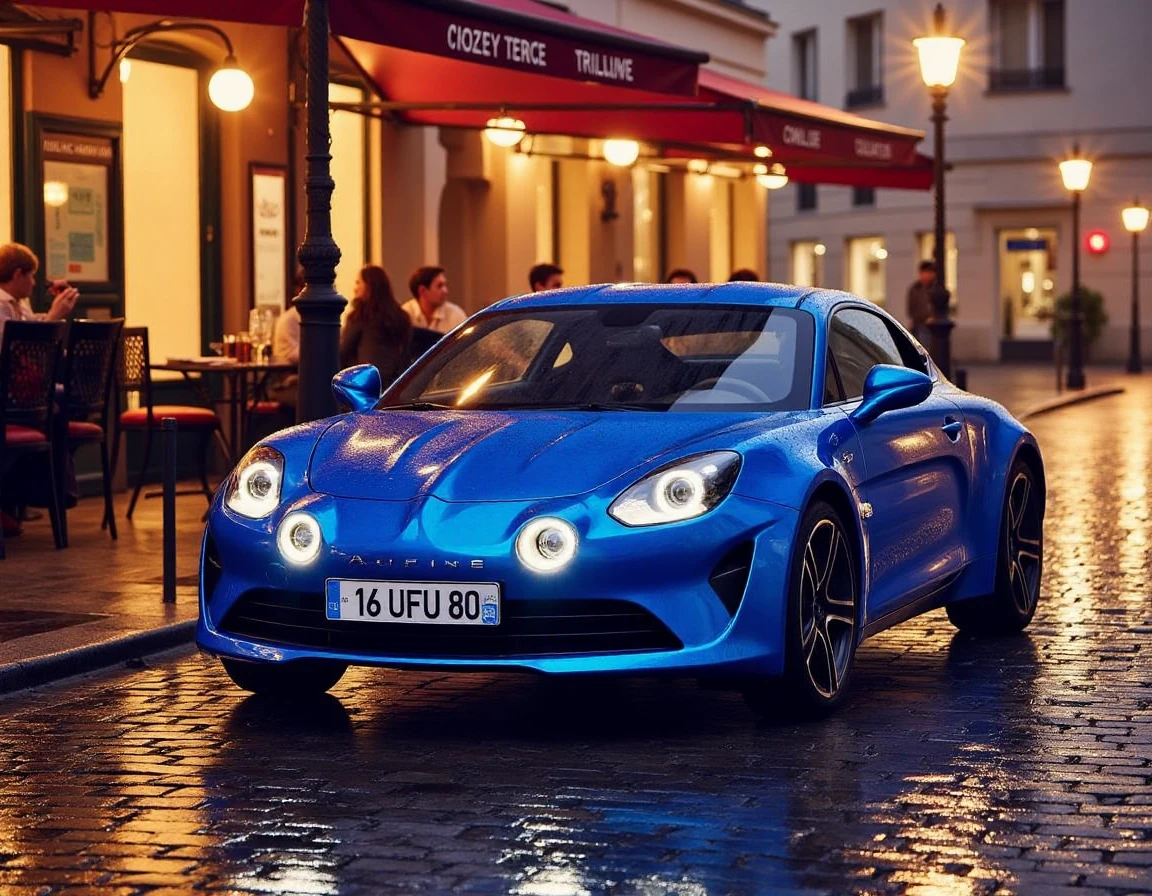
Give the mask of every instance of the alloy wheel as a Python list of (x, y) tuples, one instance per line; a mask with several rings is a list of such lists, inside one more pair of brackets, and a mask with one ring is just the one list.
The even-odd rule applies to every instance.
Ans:
[(1008, 497), (1006, 535), (1007, 541), (1008, 575), (1012, 599), (1017, 611), (1024, 616), (1031, 615), (1038, 598), (1041, 563), (1041, 525), (1042, 515), (1038, 492), (1027, 471), (1018, 471), (1012, 483)]
[(850, 550), (840, 526), (832, 519), (820, 519), (811, 532), (805, 547), (800, 584), (800, 612), (799, 616), (803, 662), (812, 685), (821, 696), (830, 699), (837, 695), (847, 673), (853, 650), (857, 614), (856, 605), (856, 585)]

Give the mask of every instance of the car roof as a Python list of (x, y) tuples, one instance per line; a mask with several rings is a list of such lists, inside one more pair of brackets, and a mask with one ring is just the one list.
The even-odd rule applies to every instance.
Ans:
[(746, 305), (758, 307), (802, 307), (818, 316), (826, 315), (834, 305), (847, 301), (866, 303), (858, 297), (842, 291), (778, 283), (738, 281), (729, 283), (671, 284), (636, 283), (604, 284), (564, 288), (520, 295), (500, 301), (489, 307), (489, 311), (566, 306), (585, 304), (689, 304)]

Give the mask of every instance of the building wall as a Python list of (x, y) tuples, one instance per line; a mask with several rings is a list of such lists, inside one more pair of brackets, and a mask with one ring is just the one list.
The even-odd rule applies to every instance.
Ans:
[[(1109, 323), (1091, 356), (1100, 361), (1127, 357), (1131, 266), (1130, 239), (1120, 223), (1120, 209), (1136, 195), (1152, 199), (1152, 107), (1147, 98), (1141, 62), (1144, 43), (1152, 30), (1152, 5), (1144, 0), (1067, 0), (1065, 24), (1066, 90), (1000, 92), (986, 89), (994, 55), (987, 0), (955, 0), (947, 5), (953, 31), (967, 40), (957, 81), (948, 97), (945, 149), (952, 168), (946, 179), (947, 229), (955, 234), (959, 260), (954, 355), (961, 360), (999, 358), (1005, 310), (1000, 268), (1006, 263), (997, 234), (1014, 229), (1055, 227), (1056, 238), (1051, 261), (1057, 295), (1071, 290), (1071, 211), (1057, 166), (1076, 142), (1095, 163), (1092, 181), (1082, 200), (1081, 233), (1100, 228), (1111, 236), (1111, 251), (1098, 257), (1081, 251), (1081, 283), (1104, 294)], [(830, 5), (795, 0), (774, 0), (770, 8), (780, 30), (769, 61), (769, 84), (778, 89), (796, 91), (792, 36), (809, 28), (818, 28), (819, 102), (843, 107), (848, 86), (847, 18), (883, 10), (883, 104), (854, 110), (866, 116), (930, 131), (928, 91), (922, 84), (911, 39), (930, 32), (930, 2), (846, 0)], [(789, 186), (772, 197), (769, 250), (774, 277), (791, 276), (790, 247), (796, 240), (815, 239), (827, 245), (824, 285), (844, 287), (846, 240), (875, 232), (886, 237), (888, 252), (885, 275), (889, 306), (903, 316), (903, 296), (919, 258), (917, 234), (933, 229), (932, 193), (880, 190), (874, 207), (853, 207), (849, 188), (819, 187), (816, 211), (796, 211), (796, 188)], [(1152, 250), (1143, 241), (1141, 294), (1152, 295)], [(1148, 321), (1142, 345), (1152, 353), (1152, 321)], [(934, 152), (930, 132), (922, 151)]]

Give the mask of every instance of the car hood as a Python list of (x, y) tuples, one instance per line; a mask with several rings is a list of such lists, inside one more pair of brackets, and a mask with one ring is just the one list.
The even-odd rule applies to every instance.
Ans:
[(407, 500), (428, 495), (447, 501), (535, 500), (590, 492), (643, 463), (662, 458), (672, 461), (684, 454), (721, 447), (737, 447), (740, 442), (788, 422), (792, 414), (757, 415), (679, 414), (615, 411), (570, 412), (382, 411), (347, 415), (328, 429), (319, 440), (310, 463), (309, 479), (313, 490), (330, 495), (385, 500)]

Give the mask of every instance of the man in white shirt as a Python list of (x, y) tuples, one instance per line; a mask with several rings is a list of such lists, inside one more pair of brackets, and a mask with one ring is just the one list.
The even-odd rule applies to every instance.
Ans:
[(447, 300), (448, 286), (444, 268), (437, 266), (423, 266), (415, 270), (409, 279), (409, 289), (413, 298), (402, 305), (403, 310), (408, 314), (414, 326), (433, 330), (440, 333), (447, 333), (463, 322), (468, 317), (461, 307)]
[(63, 280), (52, 281), (47, 288), (54, 300), (46, 313), (34, 313), (28, 300), (34, 290), (39, 263), (38, 258), (27, 246), (16, 242), (0, 246), (0, 339), (7, 320), (63, 320), (71, 313), (80, 292)]

